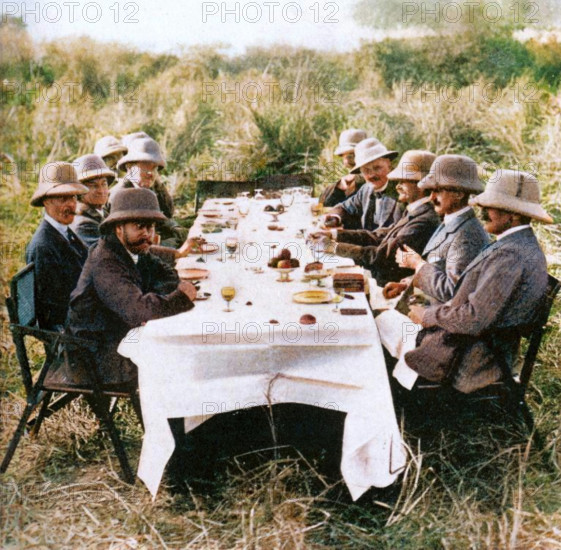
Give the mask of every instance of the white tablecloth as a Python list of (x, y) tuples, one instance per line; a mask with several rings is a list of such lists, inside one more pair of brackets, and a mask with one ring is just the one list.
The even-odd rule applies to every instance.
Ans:
[[(383, 487), (392, 483), (405, 464), (405, 453), (395, 415), (379, 336), (364, 294), (356, 293), (353, 300), (345, 299), (341, 307), (366, 308), (368, 315), (345, 316), (333, 311), (333, 304), (306, 305), (291, 302), (293, 292), (311, 288), (310, 283), (302, 282), (303, 269), (292, 272), (293, 283), (276, 282), (278, 274), (265, 267), (271, 253), (278, 253), (287, 243), (303, 265), (311, 259), (296, 231), (310, 226), (309, 204), (294, 205), (280, 219), (287, 230), (280, 232), (263, 229), (271, 217), (263, 212), (264, 201), (254, 201), (249, 216), (241, 220), (237, 230), (230, 229), (205, 237), (221, 245), (227, 236), (239, 236), (241, 253), (234, 259), (225, 258), (225, 250), (207, 257), (206, 263), (197, 262), (195, 266), (209, 269), (210, 277), (202, 283), (202, 290), (212, 293), (209, 300), (198, 302), (195, 309), (180, 315), (150, 322), (144, 327), (131, 331), (118, 350), (138, 364), (140, 392), (145, 429), (138, 474), (155, 497), (166, 464), (174, 450), (174, 441), (167, 419), (184, 417), (187, 432), (215, 414), (253, 406), (289, 402), (302, 403), (346, 412), (341, 469), (343, 477), (354, 500), (372, 486)], [(223, 313), (225, 304), (220, 295), (220, 288), (225, 285), (235, 286), (237, 291), (230, 313)], [(316, 316), (316, 325), (300, 325), (299, 320), (303, 312)], [(263, 253), (258, 261), (243, 250), (252, 243)], [(323, 258), (325, 266), (336, 267), (337, 258)], [(200, 233), (199, 218), (191, 230), (191, 235)], [(216, 208), (216, 203), (207, 200), (203, 209)], [(263, 267), (264, 273), (255, 273), (254, 267)], [(230, 205), (221, 205), (227, 216)], [(196, 257), (183, 262), (191, 266)]]

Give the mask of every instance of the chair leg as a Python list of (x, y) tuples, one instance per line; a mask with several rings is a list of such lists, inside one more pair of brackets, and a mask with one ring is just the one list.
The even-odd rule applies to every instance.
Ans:
[(135, 480), (135, 476), (131, 468), (123, 445), (109, 409), (109, 402), (98, 395), (86, 396), (86, 398), (92, 409), (99, 419), (102, 426), (108, 433), (112, 442), (123, 473), (123, 477), (124, 481), (130, 484), (134, 484)]
[(46, 392), (43, 398), (40, 409), (38, 415), (27, 423), (27, 427), (31, 430), (29, 432), (31, 438), (35, 438), (38, 433), (44, 418), (45, 418), (50, 401), (52, 396), (52, 392)]
[(28, 402), (21, 417), (15, 432), (8, 446), (6, 454), (0, 466), (0, 473), (5, 473), (12, 459), (21, 438), (26, 428), (28, 419), (38, 403), (34, 402)]

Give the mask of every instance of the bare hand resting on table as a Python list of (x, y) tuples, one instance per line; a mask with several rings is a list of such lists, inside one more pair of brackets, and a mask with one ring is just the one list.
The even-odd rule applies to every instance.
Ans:
[(197, 290), (193, 284), (187, 281), (182, 280), (178, 285), (178, 290), (179, 290), (185, 294), (191, 301), (194, 301), (197, 295)]

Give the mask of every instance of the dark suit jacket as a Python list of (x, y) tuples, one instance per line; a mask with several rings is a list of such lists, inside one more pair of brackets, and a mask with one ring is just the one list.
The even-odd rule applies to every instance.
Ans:
[(399, 247), (404, 244), (421, 253), (440, 221), (431, 202), (426, 202), (418, 207), (411, 213), (407, 212), (405, 216), (387, 230), (368, 233), (363, 231), (338, 233), (338, 239), (353, 240), (355, 234), (358, 241), (365, 242), (369, 237), (374, 245), (364, 246), (340, 242), (337, 247), (336, 254), (345, 257), (349, 257), (370, 270), (378, 285), (382, 286), (391, 281), (397, 281), (412, 273), (409, 269), (400, 268), (395, 260), (395, 255)]
[(55, 329), (63, 326), (66, 320), (70, 295), (77, 283), (83, 266), (87, 256), (87, 248), (78, 238), (77, 249), (73, 248), (65, 237), (47, 221), (43, 220), (33, 236), (26, 250), (26, 263), (34, 262), (34, 268), (36, 284), (36, 310), (40, 328)]
[(91, 340), (96, 343), (92, 346), (104, 384), (115, 384), (128, 382), (136, 378), (136, 367), (116, 352), (118, 344), (131, 328), (137, 327), (150, 320), (174, 315), (192, 308), (193, 304), (177, 287), (179, 281), (175, 270), (150, 253), (140, 255), (136, 266), (126, 250), (115, 236), (111, 235), (102, 238), (92, 247), (77, 286), (71, 297), (69, 316), (69, 329), (72, 334)]
[(89, 248), (94, 243), (100, 238), (100, 233), (99, 226), (104, 218), (96, 209), (84, 203), (78, 203), (77, 213), (71, 226), (73, 230)]
[(546, 261), (532, 230), (527, 228), (506, 236), (486, 248), (469, 264), (456, 285), (453, 297), (442, 305), (427, 307), (423, 319), (424, 330), (419, 333), (416, 349), (405, 354), (407, 364), (425, 378), (439, 382), (450, 380), (455, 388), (465, 393), (474, 391), (500, 379), (502, 374), (496, 357), (503, 358), (511, 368), (518, 353), (520, 330), (532, 323), (545, 295), (548, 280)]
[(452, 296), (455, 286), (463, 271), (479, 253), (483, 247), (489, 243), (489, 237), (471, 207), (467, 212), (463, 213), (437, 233), (433, 234), (423, 251), (422, 257), (429, 262), (424, 265), (414, 277), (414, 285), (430, 297), (432, 304), (447, 302)]
[(396, 199), (384, 193), (382, 197), (377, 202), (373, 220), (366, 220), (366, 215), (370, 201), (370, 197), (374, 192), (373, 184), (365, 183), (356, 194), (343, 202), (339, 205), (347, 215), (360, 217), (362, 227), (368, 229), (372, 230), (383, 227), (388, 227), (397, 222), (401, 217), (403, 213)]

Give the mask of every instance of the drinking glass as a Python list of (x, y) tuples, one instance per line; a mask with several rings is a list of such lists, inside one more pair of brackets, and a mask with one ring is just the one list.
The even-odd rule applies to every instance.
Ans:
[(238, 240), (234, 238), (227, 238), (225, 241), (225, 245), (230, 258), (233, 258), (235, 253), (238, 248)]
[(263, 199), (265, 198), (262, 192), (264, 190), (261, 188), (256, 188), (255, 191), (254, 199), (259, 200)]
[(239, 200), (237, 204), (239, 213), (243, 217), (247, 216), (248, 212), (249, 214), (250, 205), (249, 200), (246, 198), (248, 197), (244, 197)]
[(229, 312), (233, 311), (230, 307), (230, 303), (236, 295), (236, 291), (234, 287), (228, 286), (226, 286), (221, 288), (221, 294), (227, 304), (227, 308), (222, 311)]
[(290, 207), (293, 204), (294, 200), (294, 194), (288, 189), (287, 189), (283, 191), (283, 192), (280, 199), (281, 204), (286, 208)]
[(339, 313), (339, 305), (344, 299), (344, 292), (345, 294), (344, 288), (339, 287), (335, 288), (334, 286), (333, 291), (334, 291), (336, 295), (333, 300), (336, 305), (335, 307), (332, 311), (336, 313)]

